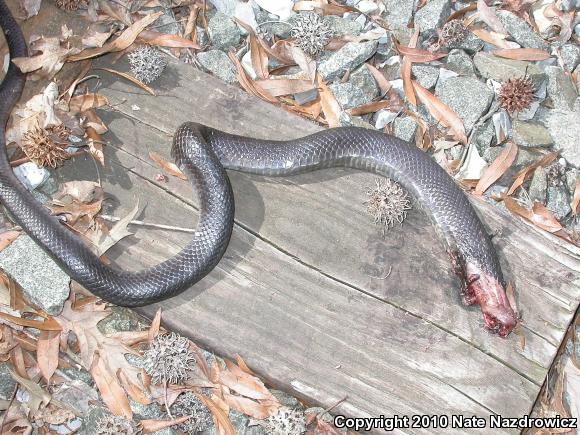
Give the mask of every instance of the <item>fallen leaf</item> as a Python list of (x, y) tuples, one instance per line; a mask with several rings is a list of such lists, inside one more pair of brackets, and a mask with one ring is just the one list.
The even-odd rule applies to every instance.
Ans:
[(170, 175), (171, 175), (182, 180), (187, 180), (187, 178), (179, 168), (173, 163), (167, 161), (162, 157), (158, 154), (154, 152), (150, 152), (149, 155), (152, 160), (163, 170)]
[(89, 29), (89, 31), (83, 35), (82, 40), (82, 44), (83, 48), (95, 48), (102, 47), (105, 43), (111, 36), (113, 32), (113, 27), (109, 31), (105, 32), (100, 32), (94, 29)]
[(147, 30), (143, 30), (138, 36), (139, 41), (143, 42), (150, 45), (171, 48), (180, 48), (201, 49), (200, 46), (189, 39), (184, 38), (178, 35), (168, 34)]
[(38, 320), (28, 319), (19, 317), (0, 311), (0, 318), (1, 318), (17, 325), (37, 329), (43, 331), (43, 330), (52, 331), (60, 331), (61, 329), (60, 325), (52, 318), (46, 319), (42, 321)]
[(314, 89), (314, 86), (311, 81), (307, 80), (293, 79), (279, 79), (272, 78), (265, 80), (256, 80), (255, 83), (275, 97), (280, 96), (305, 92)]
[(494, 56), (517, 60), (528, 61), (539, 61), (547, 59), (551, 57), (549, 53), (544, 50), (531, 48), (515, 48), (513, 49), (506, 49), (492, 50), (491, 52)]
[(131, 421), (133, 414), (126, 393), (119, 383), (118, 379), (109, 372), (109, 369), (101, 358), (99, 354), (96, 354), (93, 363), (90, 368), (90, 372), (99, 391), (102, 400), (113, 415), (122, 416)]
[(93, 93), (86, 94), (75, 96), (70, 99), (69, 106), (70, 111), (73, 115), (78, 113), (88, 111), (86, 110), (97, 108), (108, 105), (109, 103), (106, 97), (102, 95)]
[(572, 213), (576, 216), (579, 210), (580, 200), (580, 177), (579, 177), (576, 182), (575, 188), (572, 201), (571, 203)]
[[(411, 77), (412, 61), (410, 57), (404, 55), (401, 65), (401, 75), (403, 82), (403, 87), (405, 95), (409, 104), (415, 107), (417, 106), (416, 95), (415, 95), (413, 82)], [(410, 40), (409, 44), (409, 48), (415, 48), (418, 40), (419, 34), (419, 29), (417, 28), (414, 32)]]
[(10, 230), (0, 233), (0, 252), (2, 251), (12, 243), (17, 238), (18, 238), (21, 233), (20, 231)]
[(268, 57), (266, 53), (262, 48), (254, 32), (249, 27), (249, 42), (251, 59), (253, 68), (256, 74), (259, 79), (266, 79), (269, 77), (268, 62)]
[(255, 376), (248, 373), (242, 370), (236, 365), (230, 361), (226, 360), (227, 368), (219, 371), (217, 382), (225, 386), (239, 394), (246, 397), (258, 400), (266, 400), (276, 404), (277, 400), (272, 394), (264, 385), (262, 381)]
[(44, 330), (40, 332), (37, 344), (37, 352), (36, 350), (38, 365), (41, 373), (47, 382), (50, 382), (51, 378), (58, 366), (59, 352), (60, 331), (50, 331)]
[(502, 196), (503, 201), (507, 209), (511, 212), (522, 217), (537, 226), (551, 233), (555, 233), (563, 229), (562, 225), (558, 221), (544, 205), (538, 202), (535, 202), (531, 211), (517, 203), (515, 199), (506, 196)]
[(330, 89), (322, 79), (318, 73), (317, 75), (317, 84), (319, 91), (321, 107), (329, 127), (331, 128), (340, 126), (339, 118), (341, 110), (340, 104), (338, 102)]
[(473, 193), (476, 195), (481, 195), (511, 167), (517, 156), (518, 152), (518, 147), (512, 142), (508, 142), (506, 146), (493, 162), (485, 169)]
[(274, 405), (261, 403), (242, 396), (236, 396), (226, 392), (223, 392), (223, 397), (226, 403), (235, 410), (252, 418), (260, 420), (264, 419), (276, 413), (276, 411), (280, 408), (280, 404)]
[(262, 99), (273, 104), (277, 104), (278, 102), (275, 97), (268, 92), (263, 89), (248, 77), (246, 72), (244, 68), (235, 54), (231, 52), (228, 52), (228, 56), (233, 63), (236, 69), (237, 74), (236, 74), (238, 81), (244, 90), (252, 95)]
[(73, 226), (82, 218), (86, 216), (90, 221), (93, 221), (96, 215), (100, 212), (102, 205), (102, 200), (98, 200), (88, 204), (85, 204), (74, 201), (71, 203), (64, 203), (54, 200), (47, 206), (54, 215), (64, 215), (69, 225)]
[(77, 61), (95, 57), (111, 52), (116, 52), (124, 50), (130, 46), (141, 32), (149, 25), (155, 21), (164, 13), (162, 12), (157, 12), (143, 17), (124, 30), (122, 34), (115, 40), (106, 44), (101, 47), (87, 49), (77, 54), (68, 57), (68, 61)]
[(395, 48), (399, 53), (401, 55), (409, 58), (412, 63), (426, 63), (434, 61), (442, 58), (447, 56), (447, 53), (434, 53), (430, 51), (416, 48), (403, 46), (395, 42)]
[(417, 95), (421, 101), (426, 107), (430, 114), (440, 123), (445, 127), (449, 128), (453, 137), (462, 143), (467, 144), (467, 139), (465, 129), (462, 122), (456, 114), (452, 111), (450, 107), (445, 104), (440, 100), (415, 81), (412, 81), (412, 85)]
[(14, 58), (12, 61), (16, 64), (21, 71), (25, 73), (36, 72), (33, 78), (51, 79), (62, 67), (70, 55), (78, 53), (79, 49), (66, 45), (62, 45), (59, 37), (51, 37), (47, 38), (41, 38), (33, 43), (33, 52), (39, 51), (41, 54), (25, 57)]
[(503, 25), (495, 13), (495, 9), (488, 6), (485, 0), (477, 0), (477, 10), (482, 21), (490, 27), (494, 31), (498, 33), (505, 34), (507, 33)]
[(515, 178), (512, 184), (507, 193), (508, 196), (512, 195), (538, 167), (547, 165), (556, 159), (559, 154), (559, 150), (545, 155), (538, 161), (524, 168), (517, 173)]
[(472, 28), (471, 31), (473, 33), (480, 39), (488, 43), (496, 46), (500, 48), (507, 49), (515, 48), (513, 43), (506, 41), (507, 35), (495, 32), (491, 32), (480, 28)]
[(97, 249), (99, 257), (105, 253), (120, 240), (128, 236), (133, 235), (127, 228), (131, 221), (135, 219), (135, 217), (139, 211), (139, 203), (137, 202), (133, 209), (124, 217), (117, 222), (115, 224), (107, 234), (96, 232), (93, 241)]
[(203, 402), (211, 413), (214, 423), (216, 427), (216, 433), (223, 435), (236, 435), (235, 430), (231, 422), (225, 413), (210, 399), (200, 394), (196, 394), (199, 400)]
[(346, 110), (352, 116), (361, 116), (366, 114), (373, 113), (379, 110), (383, 109), (388, 108), (392, 105), (391, 101), (387, 100), (383, 100), (379, 101), (375, 101), (359, 106)]
[(123, 72), (114, 70), (109, 68), (95, 68), (96, 70), (100, 70), (105, 71), (123, 78), (136, 85), (147, 92), (152, 95), (156, 95), (153, 89), (131, 75)]
[(193, 416), (184, 416), (171, 420), (150, 420), (148, 419), (140, 420), (139, 425), (143, 429), (143, 433), (154, 433), (170, 427), (176, 425), (181, 424)]
[(24, 378), (15, 373), (12, 369), (8, 368), (9, 371), (12, 377), (28, 392), (30, 396), (27, 403), (28, 407), (33, 415), (42, 407), (47, 406), (50, 402), (52, 398), (50, 394), (46, 391), (38, 384), (30, 380)]
[(471, 143), (468, 148), (461, 162), (461, 164), (455, 177), (464, 183), (469, 180), (479, 180), (482, 176), (487, 165), (487, 162), (481, 157), (475, 144)]
[(382, 95), (384, 95), (393, 87), (390, 83), (381, 71), (380, 71), (374, 66), (366, 62), (365, 65), (369, 71), (373, 76), (378, 85)]
[(298, 47), (292, 44), (287, 47), (291, 57), (306, 75), (314, 82), (316, 75), (316, 62), (311, 58), (302, 50)]
[(73, 200), (86, 204), (98, 199), (102, 199), (103, 195), (103, 190), (97, 182), (82, 180), (75, 181), (71, 181), (62, 183), (58, 192), (54, 195), (54, 199), (58, 200), (62, 200), (66, 197), (69, 197)]

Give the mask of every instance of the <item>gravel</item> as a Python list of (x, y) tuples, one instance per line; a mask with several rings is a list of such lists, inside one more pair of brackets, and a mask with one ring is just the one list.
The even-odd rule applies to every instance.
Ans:
[(360, 43), (350, 42), (334, 53), (319, 65), (318, 71), (325, 80), (331, 81), (344, 75), (346, 71), (351, 71), (360, 65), (375, 53), (377, 46), (377, 41), (371, 41)]

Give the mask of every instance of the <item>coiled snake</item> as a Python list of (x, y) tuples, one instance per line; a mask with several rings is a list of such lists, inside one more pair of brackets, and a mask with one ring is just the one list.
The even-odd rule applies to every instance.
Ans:
[[(70, 276), (99, 297), (119, 305), (134, 306), (149, 304), (175, 295), (197, 282), (215, 267), (227, 247), (233, 229), (234, 203), (230, 183), (224, 168), (268, 176), (286, 176), (329, 167), (349, 167), (390, 177), (401, 184), (427, 212), (445, 243), (455, 268), (464, 282), (464, 299), (467, 304), (480, 304), (486, 327), (502, 336), (508, 335), (516, 323), (516, 317), (506, 297), (505, 284), (495, 250), (481, 222), (466, 196), (449, 175), (425, 153), (403, 141), (376, 131), (353, 127), (329, 129), (300, 139), (276, 142), (231, 135), (199, 124), (187, 123), (179, 127), (173, 139), (172, 156), (194, 186), (200, 199), (200, 217), (194, 237), (177, 255), (152, 268), (134, 273), (124, 272), (103, 264), (89, 248), (62, 225), (22, 186), (12, 172), (6, 151), (5, 132), (9, 115), (23, 89), (26, 76), (11, 62), (0, 89), (0, 201), (12, 214), (15, 220)], [(27, 56), (27, 48), (21, 30), (4, 1), (0, 0), (0, 24), (8, 43), (11, 58)]]

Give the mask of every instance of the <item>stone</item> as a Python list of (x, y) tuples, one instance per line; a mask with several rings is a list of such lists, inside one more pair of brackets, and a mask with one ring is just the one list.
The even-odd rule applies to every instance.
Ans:
[(366, 98), (369, 102), (380, 95), (380, 90), (377, 84), (375, 79), (368, 69), (364, 64), (350, 75), (349, 82), (355, 86), (361, 89)]
[(314, 101), (318, 98), (318, 90), (316, 89), (311, 89), (313, 90), (306, 91), (299, 93), (293, 95), (295, 100), (297, 104), (302, 105)]
[(395, 119), (393, 126), (393, 132), (394, 136), (406, 141), (411, 141), (415, 133), (417, 126), (416, 122), (410, 117), (400, 117)]
[(7, 273), (22, 287), (25, 297), (30, 303), (51, 315), (57, 315), (62, 311), (63, 305), (69, 295), (70, 290), (69, 286), (70, 282), (69, 276), (27, 235), (21, 235), (5, 249), (0, 254), (0, 267)]
[(553, 103), (555, 108), (566, 110), (572, 109), (573, 106), (578, 94), (573, 83), (572, 82), (570, 77), (564, 70), (557, 66), (549, 66), (545, 68), (545, 70), (548, 77), (548, 81), (547, 92)]
[(533, 119), (540, 106), (541, 101), (535, 100), (530, 103), (530, 104), (528, 108), (523, 111), (519, 112), (515, 115), (518, 120), (524, 121), (528, 121)]
[(529, 62), (502, 58), (494, 56), (491, 53), (477, 52), (473, 59), (476, 67), (481, 75), (485, 78), (495, 80), (499, 82), (504, 82), (511, 78), (518, 78), (528, 75), (534, 83), (535, 87), (539, 88), (541, 84), (546, 78), (545, 74), (536, 64)]
[(27, 162), (18, 166), (13, 169), (14, 174), (18, 179), (26, 188), (27, 190), (31, 191), (35, 189), (40, 186), (50, 178), (50, 172), (46, 168), (37, 166), (34, 162)]
[(386, 12), (387, 14), (386, 19), (390, 29), (407, 29), (407, 27), (410, 22), (417, 7), (417, 0), (382, 0), (386, 8)]
[(540, 124), (532, 122), (521, 121), (516, 119), (512, 123), (512, 138), (517, 145), (527, 147), (550, 147), (554, 142), (547, 128)]
[[(498, 181), (499, 184), (510, 186), (517, 172), (525, 167), (534, 163), (543, 155), (530, 149), (520, 148), (515, 161), (512, 165)], [(482, 157), (489, 163), (493, 162), (505, 148), (505, 144), (500, 146), (490, 147), (485, 150)]]
[(227, 55), (227, 54), (220, 50), (208, 50), (210, 51), (198, 53), (197, 58), (199, 62), (205, 70), (213, 74), (223, 80), (229, 83), (235, 83), (237, 80), (235, 67)]
[(352, 42), (348, 43), (334, 53), (327, 59), (319, 64), (318, 71), (325, 80), (330, 81), (342, 76), (347, 70), (351, 71), (360, 65), (375, 53), (377, 46), (377, 41), (367, 41), (369, 42), (358, 43)]
[[(238, 2), (235, 7), (234, 17), (240, 21), (252, 27), (255, 31), (257, 27), (257, 23), (254, 10), (250, 2), (246, 3), (242, 2)], [(246, 30), (239, 26), (241, 33), (245, 35), (247, 32)]]
[(570, 194), (574, 194), (575, 193), (576, 185), (580, 176), (580, 171), (574, 168), (570, 168), (565, 174), (566, 184), (568, 188), (568, 190)]
[(416, 81), (422, 86), (427, 89), (432, 89), (437, 83), (439, 75), (439, 68), (435, 66), (430, 65), (418, 64), (412, 64), (412, 73), (415, 77)]
[(435, 95), (444, 103), (449, 106), (462, 121), (467, 133), (472, 129), (474, 125), (479, 119), (488, 109), (495, 95), (492, 89), (488, 88), (486, 84), (474, 77), (455, 77), (449, 79), (442, 83), (438, 83), (435, 90)]
[(80, 435), (96, 435), (99, 433), (98, 426), (98, 422), (109, 413), (103, 405), (99, 403), (98, 405), (94, 406), (90, 409), (89, 414), (83, 420), (82, 426), (77, 433)]
[(53, 398), (64, 404), (74, 411), (79, 416), (83, 417), (90, 414), (91, 406), (91, 402), (96, 402), (99, 398), (97, 391), (88, 384), (79, 380), (73, 380), (62, 383), (53, 394)]
[(460, 75), (475, 75), (474, 63), (473, 62), (470, 55), (463, 50), (459, 49), (452, 49), (449, 53), (445, 60), (446, 60), (446, 68), (459, 74)]
[(214, 49), (219, 49), (226, 50), (230, 48), (235, 48), (239, 43), (241, 35), (241, 31), (233, 20), (229, 17), (221, 12), (217, 12), (209, 21), (208, 26), (208, 31)]
[(480, 155), (483, 155), (484, 151), (489, 148), (495, 136), (495, 130), (492, 119), (488, 119), (483, 125), (479, 126), (477, 133), (475, 135), (475, 143), (477, 148)]
[(390, 111), (387, 109), (381, 109), (375, 113), (374, 118), (374, 122), (375, 128), (381, 130), (389, 124), (395, 120), (399, 113)]
[(369, 129), (374, 130), (374, 126), (363, 119), (362, 117), (349, 115), (347, 112), (341, 112), (339, 116), (339, 122), (342, 127), (357, 127)]
[(283, 391), (272, 389), (274, 390), (270, 390), (271, 394), (282, 404), (280, 405), (293, 409), (302, 409), (303, 407), (299, 400)]
[(325, 16), (325, 20), (328, 24), (333, 32), (333, 37), (337, 38), (341, 38), (348, 35), (353, 36), (357, 36), (362, 32), (363, 26), (359, 22), (334, 15)]
[(562, 184), (562, 185), (553, 186), (549, 186), (547, 190), (546, 207), (552, 212), (556, 219), (561, 220), (571, 212), (570, 200), (566, 186)]
[(470, 53), (474, 53), (479, 51), (483, 49), (484, 45), (484, 41), (483, 41), (474, 34), (470, 32), (461, 42), (457, 42), (449, 44), (447, 48), (456, 49), (462, 49)]
[(549, 48), (548, 43), (543, 39), (529, 26), (527, 22), (513, 13), (505, 10), (497, 10), (496, 14), (505, 29), (510, 36), (523, 47), (530, 48), (535, 48), (545, 50)]
[(16, 387), (16, 382), (12, 376), (9, 370), (12, 366), (6, 362), (0, 362), (0, 400), (11, 400), (13, 394)]
[(448, 0), (430, 0), (416, 12), (414, 19), (415, 27), (421, 29), (421, 32), (433, 33), (434, 31), (442, 26), (451, 13), (451, 2)]
[(551, 136), (554, 140), (556, 148), (561, 150), (561, 155), (571, 164), (576, 167), (580, 167), (580, 146), (577, 145), (580, 143), (580, 97), (576, 102), (572, 111), (568, 110), (551, 110), (547, 117), (547, 126)]
[(541, 167), (536, 168), (532, 177), (530, 185), (528, 194), (531, 201), (538, 201), (545, 204), (548, 186), (547, 181), (547, 175), (545, 169)]
[(111, 314), (102, 320), (97, 325), (97, 327), (101, 333), (107, 335), (119, 332), (132, 331), (146, 329), (147, 326), (135, 312), (127, 308), (123, 307), (113, 306), (111, 309)]
[(565, 67), (570, 72), (574, 71), (574, 70), (580, 63), (580, 45), (571, 43), (569, 44), (564, 44), (560, 49), (561, 56)]
[(328, 86), (344, 111), (345, 110), (365, 104), (371, 101), (365, 95), (362, 90), (351, 82), (347, 82), (343, 83), (333, 83)]

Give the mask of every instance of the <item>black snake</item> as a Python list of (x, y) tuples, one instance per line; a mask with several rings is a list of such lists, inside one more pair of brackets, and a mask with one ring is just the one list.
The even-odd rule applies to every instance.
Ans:
[[(406, 142), (380, 132), (354, 127), (329, 129), (300, 139), (280, 142), (254, 139), (232, 135), (196, 123), (186, 123), (179, 127), (173, 139), (172, 155), (194, 186), (199, 196), (201, 214), (194, 237), (181, 252), (157, 266), (135, 273), (120, 271), (103, 264), (96, 255), (32, 197), (12, 173), (6, 150), (5, 131), (10, 112), (20, 96), (25, 82), (25, 76), (11, 63), (0, 88), (0, 201), (11, 213), (16, 221), (69, 275), (96, 295), (113, 303), (126, 306), (146, 305), (177, 294), (200, 280), (216, 266), (227, 247), (233, 229), (234, 203), (230, 183), (224, 168), (269, 176), (286, 176), (328, 167), (348, 167), (384, 175), (400, 183), (428, 213), (447, 246), (455, 268), (464, 282), (464, 299), (467, 304), (480, 304), (487, 327), (505, 337), (516, 325), (516, 317), (506, 297), (505, 283), (495, 251), (481, 222), (466, 196), (449, 175), (426, 154)], [(26, 44), (20, 29), (3, 0), (0, 0), (0, 23), (8, 43), (11, 58), (27, 56)]]

